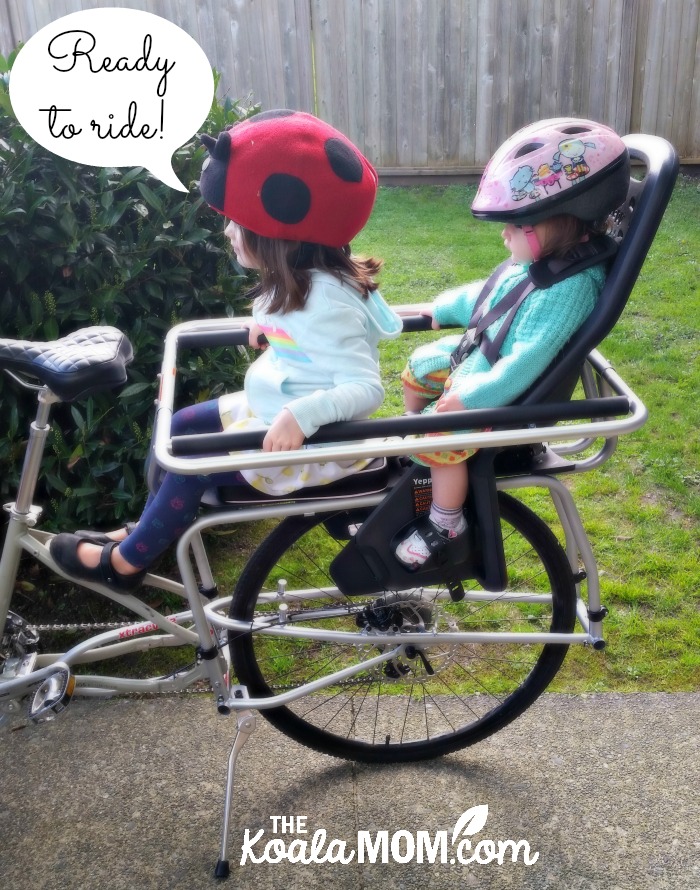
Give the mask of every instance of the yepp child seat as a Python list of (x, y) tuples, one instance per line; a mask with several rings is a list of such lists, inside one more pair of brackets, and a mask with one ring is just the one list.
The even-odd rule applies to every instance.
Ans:
[[(565, 418), (568, 402), (580, 377), (587, 357), (614, 327), (626, 304), (669, 201), (678, 170), (678, 158), (672, 146), (661, 138), (636, 133), (624, 138), (634, 165), (626, 201), (615, 213), (613, 237), (618, 243), (618, 250), (609, 262), (609, 271), (595, 311), (545, 372), (515, 404), (515, 408), (500, 409), (492, 415), (503, 419), (503, 427), (534, 425), (537, 413), (547, 425)], [(487, 590), (499, 590), (505, 585), (506, 576), (497, 500), (496, 477), (500, 475), (557, 472), (573, 468), (574, 463), (559, 458), (543, 446), (511, 446), (504, 449), (482, 448), (470, 461), (470, 490), (468, 507), (476, 528), (473, 573)], [(412, 478), (405, 478), (363, 526), (357, 536), (357, 545), (370, 565), (374, 580), (390, 588), (406, 586), (409, 579), (400, 577), (404, 570), (394, 560), (391, 536), (381, 532), (393, 521), (391, 500), (395, 505), (394, 514), (410, 508)], [(357, 553), (343, 555), (336, 567), (335, 580), (346, 593), (367, 593), (371, 586), (370, 574), (362, 571), (350, 572), (351, 561), (357, 566)], [(469, 412), (474, 421), (462, 425), (472, 428), (489, 425), (488, 418), (482, 423), (476, 419), (477, 412)], [(380, 424), (379, 431), (399, 432), (398, 425), (393, 428)], [(444, 578), (449, 566), (433, 570)], [(421, 573), (421, 580), (430, 583), (433, 579)], [(412, 475), (417, 479), (424, 471), (416, 469)], [(454, 574), (465, 574), (463, 565)], [(593, 406), (589, 416), (596, 416)]]
[(678, 157), (673, 147), (664, 139), (649, 135), (634, 134), (623, 137), (633, 163), (627, 200), (613, 215), (615, 226), (611, 236), (618, 242), (618, 251), (611, 263), (604, 287), (597, 304), (596, 309), (540, 379), (518, 400), (517, 404), (538, 404), (570, 396), (587, 355), (600, 344), (613, 328), (622, 313), (656, 233), (671, 195), (678, 171)]
[[(614, 227), (611, 235), (618, 243), (618, 250), (610, 262), (605, 284), (595, 310), (542, 376), (515, 403), (518, 407), (535, 406), (552, 403), (553, 419), (557, 419), (557, 408), (570, 399), (583, 371), (587, 356), (601, 344), (620, 318), (660, 224), (671, 196), (678, 172), (678, 155), (665, 139), (645, 134), (633, 134), (623, 137), (633, 163), (627, 200), (613, 215)], [(576, 463), (559, 458), (544, 446), (514, 446), (499, 453), (493, 449), (483, 449), (470, 462), (470, 484), (481, 524), (482, 545), (487, 569), (493, 576), (485, 581), (489, 586), (496, 585), (505, 572), (497, 516), (495, 476), (516, 473), (554, 473), (573, 469)], [(489, 515), (494, 519), (490, 524), (487, 519)]]

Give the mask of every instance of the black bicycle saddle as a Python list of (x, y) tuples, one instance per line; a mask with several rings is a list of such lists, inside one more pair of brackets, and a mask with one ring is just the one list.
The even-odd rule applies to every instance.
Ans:
[(102, 390), (115, 388), (124, 384), (127, 378), (126, 367), (133, 359), (133, 349), (126, 335), (112, 326), (94, 326), (82, 329), (52, 342), (34, 342), (15, 339), (0, 338), (0, 368), (36, 379), (46, 386), (62, 401), (69, 402)]

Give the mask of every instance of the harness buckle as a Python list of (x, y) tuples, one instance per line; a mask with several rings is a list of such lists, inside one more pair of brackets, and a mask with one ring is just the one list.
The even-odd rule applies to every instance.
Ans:
[(450, 356), (450, 368), (452, 372), (463, 362), (474, 349), (478, 347), (482, 338), (483, 334), (476, 334), (476, 328), (468, 328), (465, 332), (460, 342)]

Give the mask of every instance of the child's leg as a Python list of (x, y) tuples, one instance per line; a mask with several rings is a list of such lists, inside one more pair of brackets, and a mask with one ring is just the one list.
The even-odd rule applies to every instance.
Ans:
[(401, 376), (405, 410), (411, 412), (420, 412), (442, 395), (445, 382), (448, 377), (448, 370), (438, 370), (422, 378), (416, 377), (409, 361)]
[[(116, 532), (110, 536), (120, 541), (119, 547), (112, 551), (112, 565), (123, 574), (149, 566), (171, 545), (196, 518), (202, 494), (207, 488), (236, 483), (240, 478), (238, 473), (223, 473), (206, 476), (184, 475), (166, 472), (157, 493), (149, 496), (137, 526), (131, 534)], [(173, 416), (171, 428), (174, 435), (210, 433), (222, 431), (217, 399), (181, 409)], [(86, 542), (80, 545), (78, 552), (80, 559), (88, 566), (98, 564), (101, 547)]]
[[(458, 463), (435, 466), (431, 469), (432, 477), (432, 502), (428, 520), (435, 532), (446, 541), (465, 534), (467, 525), (463, 510), (468, 488), (468, 474), (466, 462), (462, 461)], [(419, 530), (415, 530), (399, 544), (395, 551), (397, 559), (407, 566), (416, 569), (425, 564), (430, 558), (432, 552), (428, 544)]]
[(431, 469), (432, 481), (432, 495), (433, 505), (437, 505), (446, 511), (462, 510), (463, 505), (466, 498), (468, 487), (468, 474), (466, 462), (461, 462), (447, 465), (435, 466)]
[(404, 382), (403, 387), (403, 398), (405, 410), (408, 412), (420, 413), (435, 397), (435, 395), (428, 397), (419, 393), (413, 388)]
[[(234, 478), (238, 481), (238, 474), (184, 475), (167, 472), (164, 476), (158, 491), (149, 497), (136, 529), (119, 546), (118, 555), (130, 565), (142, 568), (151, 564), (181, 535), (197, 516), (202, 495), (207, 488), (231, 484)], [(182, 408), (172, 416), (171, 429), (173, 435), (203, 434), (223, 431), (217, 399)]]
[[(211, 400), (206, 402), (198, 403), (181, 409), (174, 414), (171, 421), (171, 432), (173, 436), (214, 432), (220, 432), (222, 428), (218, 408), (218, 400)], [(107, 537), (114, 541), (121, 542), (128, 536), (129, 532), (123, 527), (107, 533)], [(149, 507), (154, 495), (149, 494), (143, 511)]]
[[(133, 574), (152, 565), (182, 534), (196, 518), (202, 495), (207, 488), (233, 484), (237, 479), (237, 474), (227, 473), (213, 474), (206, 476), (188, 476), (167, 472), (157, 493), (149, 499), (136, 527), (111, 553), (111, 565), (119, 573), (124, 575)], [(87, 567), (98, 566), (102, 552), (102, 546), (85, 541), (78, 545), (77, 554), (80, 561)]]
[[(140, 518), (136, 529), (118, 545), (118, 555), (129, 565), (140, 569), (150, 565), (184, 532), (197, 516), (202, 494), (212, 483), (209, 477), (186, 476), (167, 472), (156, 495), (150, 498)], [(117, 560), (113, 558), (113, 563), (118, 570)]]

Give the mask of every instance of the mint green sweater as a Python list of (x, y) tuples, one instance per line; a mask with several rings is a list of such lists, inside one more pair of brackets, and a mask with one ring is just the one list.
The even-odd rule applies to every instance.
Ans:
[[(466, 408), (487, 408), (508, 405), (529, 388), (545, 370), (593, 310), (605, 279), (602, 264), (583, 271), (549, 288), (533, 290), (519, 309), (504, 341), (500, 358), (492, 367), (477, 348), (451, 374), (451, 392), (456, 392)], [(434, 319), (442, 326), (457, 325), (465, 329), (471, 318), (472, 310), (484, 283), (480, 281), (454, 288), (438, 296), (433, 303)], [(440, 339), (416, 349), (409, 360), (409, 368), (418, 379), (423, 378), (432, 372), (449, 368), (451, 354), (461, 339), (462, 333)], [(486, 302), (486, 312), (525, 277), (528, 267), (515, 263), (503, 273)], [(503, 321), (502, 317), (487, 329), (492, 340)]]

